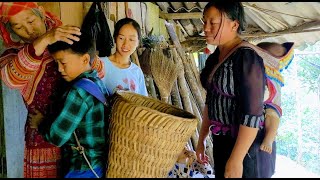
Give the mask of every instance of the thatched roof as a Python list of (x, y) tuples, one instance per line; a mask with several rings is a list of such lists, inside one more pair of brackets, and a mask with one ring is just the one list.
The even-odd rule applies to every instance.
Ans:
[[(257, 43), (261, 41), (266, 41), (284, 43), (282, 42), (291, 41), (295, 42), (296, 47), (301, 49), (308, 44), (313, 44), (320, 40), (320, 2), (242, 2), (246, 13), (247, 29), (242, 35), (246, 39), (254, 43)], [(202, 13), (203, 9), (207, 2), (155, 2), (160, 8), (160, 17), (167, 19), (171, 19), (177, 23), (181, 28), (185, 38), (184, 44), (190, 47), (199, 48), (205, 46), (205, 40), (201, 34), (203, 30)]]

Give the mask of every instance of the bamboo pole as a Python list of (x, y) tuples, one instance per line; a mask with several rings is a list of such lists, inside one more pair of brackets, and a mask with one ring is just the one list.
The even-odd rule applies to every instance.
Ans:
[(193, 114), (197, 117), (199, 121), (197, 122), (199, 122), (197, 126), (198, 131), (200, 131), (202, 122), (202, 113), (200, 113), (199, 108), (197, 106), (195, 101), (193, 97), (191, 95), (191, 101), (193, 112)]
[[(191, 66), (194, 72), (194, 75), (197, 81), (198, 86), (201, 94), (202, 99), (205, 101), (206, 94), (206, 90), (202, 87), (200, 79), (200, 72), (198, 68), (196, 66), (194, 57), (192, 53), (190, 55)], [(198, 52), (198, 56), (199, 58), (199, 54)], [(202, 112), (201, 113), (202, 115)]]
[(189, 151), (190, 150), (194, 150), (194, 148), (191, 141), (191, 137), (188, 141), (187, 145), (186, 145)]
[[(201, 111), (204, 109), (204, 96), (203, 98), (197, 84), (195, 83), (196, 81), (191, 72), (191, 69), (187, 62), (181, 59), (182, 64), (183, 62), (186, 78), (187, 80), (190, 85), (192, 91), (191, 91), (194, 96)], [(172, 24), (168, 23), (164, 24), (166, 25), (169, 35), (174, 44), (176, 48), (174, 48), (173, 50), (178, 52), (178, 55), (181, 57), (179, 58), (184, 58), (186, 57), (186, 53), (184, 52), (182, 47), (178, 39), (175, 31)]]
[(197, 81), (198, 84), (200, 84), (200, 75), (195, 62), (194, 56), (192, 52), (189, 52), (189, 58), (187, 58), (190, 64), (190, 66), (192, 70), (194, 76)]
[(150, 96), (151, 94), (151, 97), (156, 98), (157, 98), (157, 96), (155, 88), (153, 79), (151, 75), (149, 75), (145, 74), (145, 80), (147, 89), (149, 93)]
[(184, 109), (182, 103), (179, 91), (178, 83), (177, 81), (179, 80), (176, 80), (173, 85), (171, 94), (172, 104), (176, 106), (181, 109)]
[[(184, 69), (182, 68), (180, 72), (178, 72), (178, 76), (177, 80), (179, 88), (182, 101), (184, 109), (185, 110), (191, 113), (193, 113), (192, 107), (190, 99), (190, 95), (188, 89), (187, 83), (185, 79), (184, 73)], [(176, 64), (181, 64), (181, 62), (177, 53), (175, 52), (177, 51), (173, 51), (173, 59)]]
[(199, 133), (197, 129), (196, 129), (194, 133), (192, 134), (191, 139), (192, 144), (193, 148), (193, 151), (197, 150), (196, 149), (199, 138)]
[(206, 148), (205, 153), (209, 158), (209, 163), (213, 168), (214, 166), (213, 146), (212, 140), (210, 136), (211, 135), (207, 136), (206, 141)]
[[(209, 162), (212, 167), (213, 167), (213, 145), (211, 140), (209, 136), (206, 139), (206, 154), (207, 154), (209, 158)], [(182, 88), (180, 85), (180, 92), (182, 91), (183, 94), (186, 93), (186, 94), (190, 93), (190, 89), (187, 84), (185, 78), (185, 76), (183, 76), (184, 72), (182, 71), (181, 70), (182, 78), (181, 76), (179, 77), (178, 75), (178, 79), (181, 78), (180, 80), (183, 82), (184, 81), (185, 83), (181, 83), (186, 87)], [(194, 149), (192, 150), (196, 150), (197, 145), (199, 137), (199, 133), (200, 129), (198, 131), (198, 128), (202, 128), (198, 126), (196, 132), (191, 136), (191, 140), (192, 146)], [(189, 101), (190, 101), (191, 106), (190, 110), (187, 110), (188, 106), (184, 109), (194, 114), (198, 114), (196, 112), (196, 110), (194, 110), (194, 106), (197, 110), (198, 107), (195, 106), (195, 104), (196, 103), (192, 103), (192, 96), (186, 96), (189, 97), (184, 100)], [(173, 58), (176, 62), (177, 63), (181, 63), (181, 61), (177, 61), (177, 58), (180, 58), (175, 50), (174, 52), (173, 50)], [(198, 120), (202, 122), (202, 118), (201, 118)], [(183, 97), (185, 96), (181, 96)], [(195, 102), (195, 100), (193, 101)], [(200, 123), (199, 125), (201, 125)]]
[(197, 105), (201, 111), (204, 109), (204, 98), (203, 100), (202, 96), (195, 79), (192, 75), (192, 72), (190, 66), (181, 59), (181, 56), (178, 55), (178, 50), (177, 52), (176, 48), (173, 48), (174, 53), (177, 54), (177, 59), (183, 64), (184, 68), (184, 74), (187, 84), (189, 84), (190, 90), (191, 88), (190, 94), (193, 95), (196, 100), (197, 104)]
[[(180, 43), (174, 30), (174, 29), (170, 23), (166, 23), (166, 26), (171, 39), (178, 50), (178, 52), (174, 47), (173, 52), (174, 56), (173, 56), (176, 63), (183, 63), (182, 60), (180, 62), (181, 57), (185, 57)], [(207, 154), (209, 158), (209, 162), (212, 167), (214, 166), (213, 154), (212, 149), (213, 151), (213, 146), (212, 141), (210, 138), (210, 136), (209, 135), (206, 139), (206, 154)], [(186, 84), (185, 82), (184, 86), (180, 86), (180, 92), (185, 91), (187, 91), (188, 92), (183, 92), (183, 94), (188, 94), (189, 92), (187, 90)], [(181, 72), (178, 77), (178, 81), (179, 80), (186, 82), (186, 80), (184, 76), (183, 77), (179, 76), (182, 74), (182, 76), (184, 72)], [(186, 109), (190, 107), (185, 107), (185, 111), (186, 110), (190, 112), (193, 113), (192, 104), (189, 111)], [(191, 137), (191, 140), (198, 142), (194, 134), (194, 136)], [(188, 99), (189, 103), (188, 103), (190, 106), (191, 102), (190, 98), (189, 97)], [(204, 107), (200, 108), (202, 113)], [(196, 144), (194, 147), (196, 148)], [(187, 67), (189, 66), (184, 66)], [(204, 102), (203, 105), (204, 106)]]
[[(172, 104), (176, 106), (181, 109), (183, 109), (183, 107), (179, 91), (178, 83), (177, 80), (178, 82), (178, 78), (174, 83), (172, 88), (171, 95)], [(173, 62), (176, 62), (173, 59), (173, 53), (171, 48), (169, 51), (171, 55), (171, 56), (169, 60)]]
[[(210, 161), (209, 161), (211, 166), (213, 167), (214, 163), (213, 162), (213, 146), (212, 142), (210, 138), (210, 137), (209, 135), (206, 139), (206, 152), (205, 152), (208, 156)], [(191, 96), (192, 107), (194, 111), (194, 113), (198, 118), (200, 123), (198, 123), (197, 130), (198, 136), (199, 138), (199, 133), (201, 129), (202, 119), (202, 113), (200, 113), (198, 108), (197, 107), (195, 103), (195, 99), (192, 97)], [(197, 144), (193, 147), (195, 147), (196, 150)], [(197, 142), (198, 144), (198, 141)]]

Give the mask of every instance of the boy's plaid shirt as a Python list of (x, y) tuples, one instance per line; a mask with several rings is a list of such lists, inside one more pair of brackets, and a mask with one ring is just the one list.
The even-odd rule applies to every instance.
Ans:
[[(53, 122), (50, 129), (44, 132), (46, 140), (62, 148), (62, 154), (63, 158), (67, 158), (68, 163), (70, 166), (69, 170), (88, 170), (90, 169), (82, 155), (77, 151), (71, 149), (71, 145), (77, 147), (77, 144), (73, 132), (76, 131), (77, 136), (81, 145), (85, 148), (86, 155), (93, 168), (105, 166), (105, 158), (107, 154), (106, 146), (105, 127), (105, 115), (104, 110), (105, 106), (97, 99), (81, 88), (70, 87), (70, 90), (64, 94), (65, 102), (61, 112)], [(77, 77), (70, 85), (71, 85), (79, 79), (85, 77), (96, 83), (104, 94), (106, 94), (106, 89), (99, 77), (96, 70), (84, 73)], [(66, 164), (62, 164), (64, 167)]]

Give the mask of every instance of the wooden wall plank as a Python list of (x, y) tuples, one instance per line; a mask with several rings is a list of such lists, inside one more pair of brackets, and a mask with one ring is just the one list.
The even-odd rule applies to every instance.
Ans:
[(141, 27), (142, 27), (142, 23), (141, 10), (140, 3), (142, 2), (128, 2), (128, 8), (131, 10), (133, 18), (132, 16), (132, 18), (138, 22)]
[(56, 16), (60, 19), (61, 18), (60, 7), (60, 2), (38, 2), (38, 5), (43, 7), (46, 11), (50, 12)]
[(161, 13), (160, 16), (162, 16), (166, 18), (167, 19), (201, 19), (203, 17), (203, 13), (201, 12), (191, 12), (187, 13)]
[(83, 2), (83, 19), (85, 17), (89, 10), (93, 2)]
[(27, 111), (21, 95), (19, 91), (11, 89), (2, 82), (0, 86), (1, 90), (0, 96), (1, 96), (3, 103), (3, 111), (5, 135), (6, 156), (7, 170), (7, 178), (23, 178), (23, 164), (25, 137), (24, 128), (27, 117)]
[(83, 2), (60, 2), (61, 14), (61, 20), (65, 25), (69, 24), (70, 25), (81, 26), (83, 21), (84, 16), (83, 15)]
[(147, 23), (146, 27), (147, 33), (153, 28), (153, 35), (159, 35), (159, 12), (160, 10), (158, 6), (150, 2), (146, 2), (147, 6), (147, 14), (146, 18)]
[(111, 20), (115, 22), (117, 21), (117, 2), (109, 2), (110, 4), (108, 11), (109, 11), (110, 17), (109, 16), (110, 20)]
[(126, 17), (125, 10), (125, 2), (117, 2), (117, 17), (116, 21), (120, 20), (121, 19)]

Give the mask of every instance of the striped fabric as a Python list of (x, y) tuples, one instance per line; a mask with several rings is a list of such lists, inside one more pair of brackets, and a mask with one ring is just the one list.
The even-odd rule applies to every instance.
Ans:
[[(246, 47), (239, 48), (231, 55), (219, 66), (212, 79), (211, 84), (207, 90), (207, 96), (206, 103), (208, 106), (208, 110), (209, 119), (214, 120), (227, 125), (242, 125), (254, 128), (259, 128), (260, 123), (264, 120), (263, 115), (263, 99), (265, 83), (266, 82), (263, 62), (260, 56), (250, 48)], [(219, 54), (218, 47), (215, 52), (209, 57), (208, 61), (217, 61)]]
[(31, 44), (27, 44), (16, 56), (12, 55), (7, 58), (13, 58), (1, 70), (1, 77), (5, 84), (9, 87), (13, 89), (19, 89), (26, 103), (30, 105), (33, 100), (36, 89), (40, 80), (44, 73), (46, 65), (54, 60), (52, 58), (46, 51), (41, 57), (37, 57), (34, 53), (34, 49)]
[(275, 109), (280, 118), (282, 115), (282, 110), (280, 106), (281, 106), (281, 89), (280, 84), (275, 81), (275, 80), (267, 78), (267, 86), (269, 94), (267, 99), (263, 102), (265, 103), (267, 108), (270, 108)]
[(59, 174), (59, 167), (60, 163), (59, 159), (61, 158), (60, 155), (60, 148), (56, 147), (50, 147), (48, 148), (25, 148), (24, 170), (24, 177), (27, 178), (55, 178), (60, 177)]
[[(282, 71), (288, 67), (291, 63), (294, 57), (294, 50), (291, 46), (290, 48), (285, 56), (281, 58), (280, 63), (280, 71)], [(293, 42), (292, 45), (293, 47)], [(287, 46), (289, 46), (288, 44)]]

